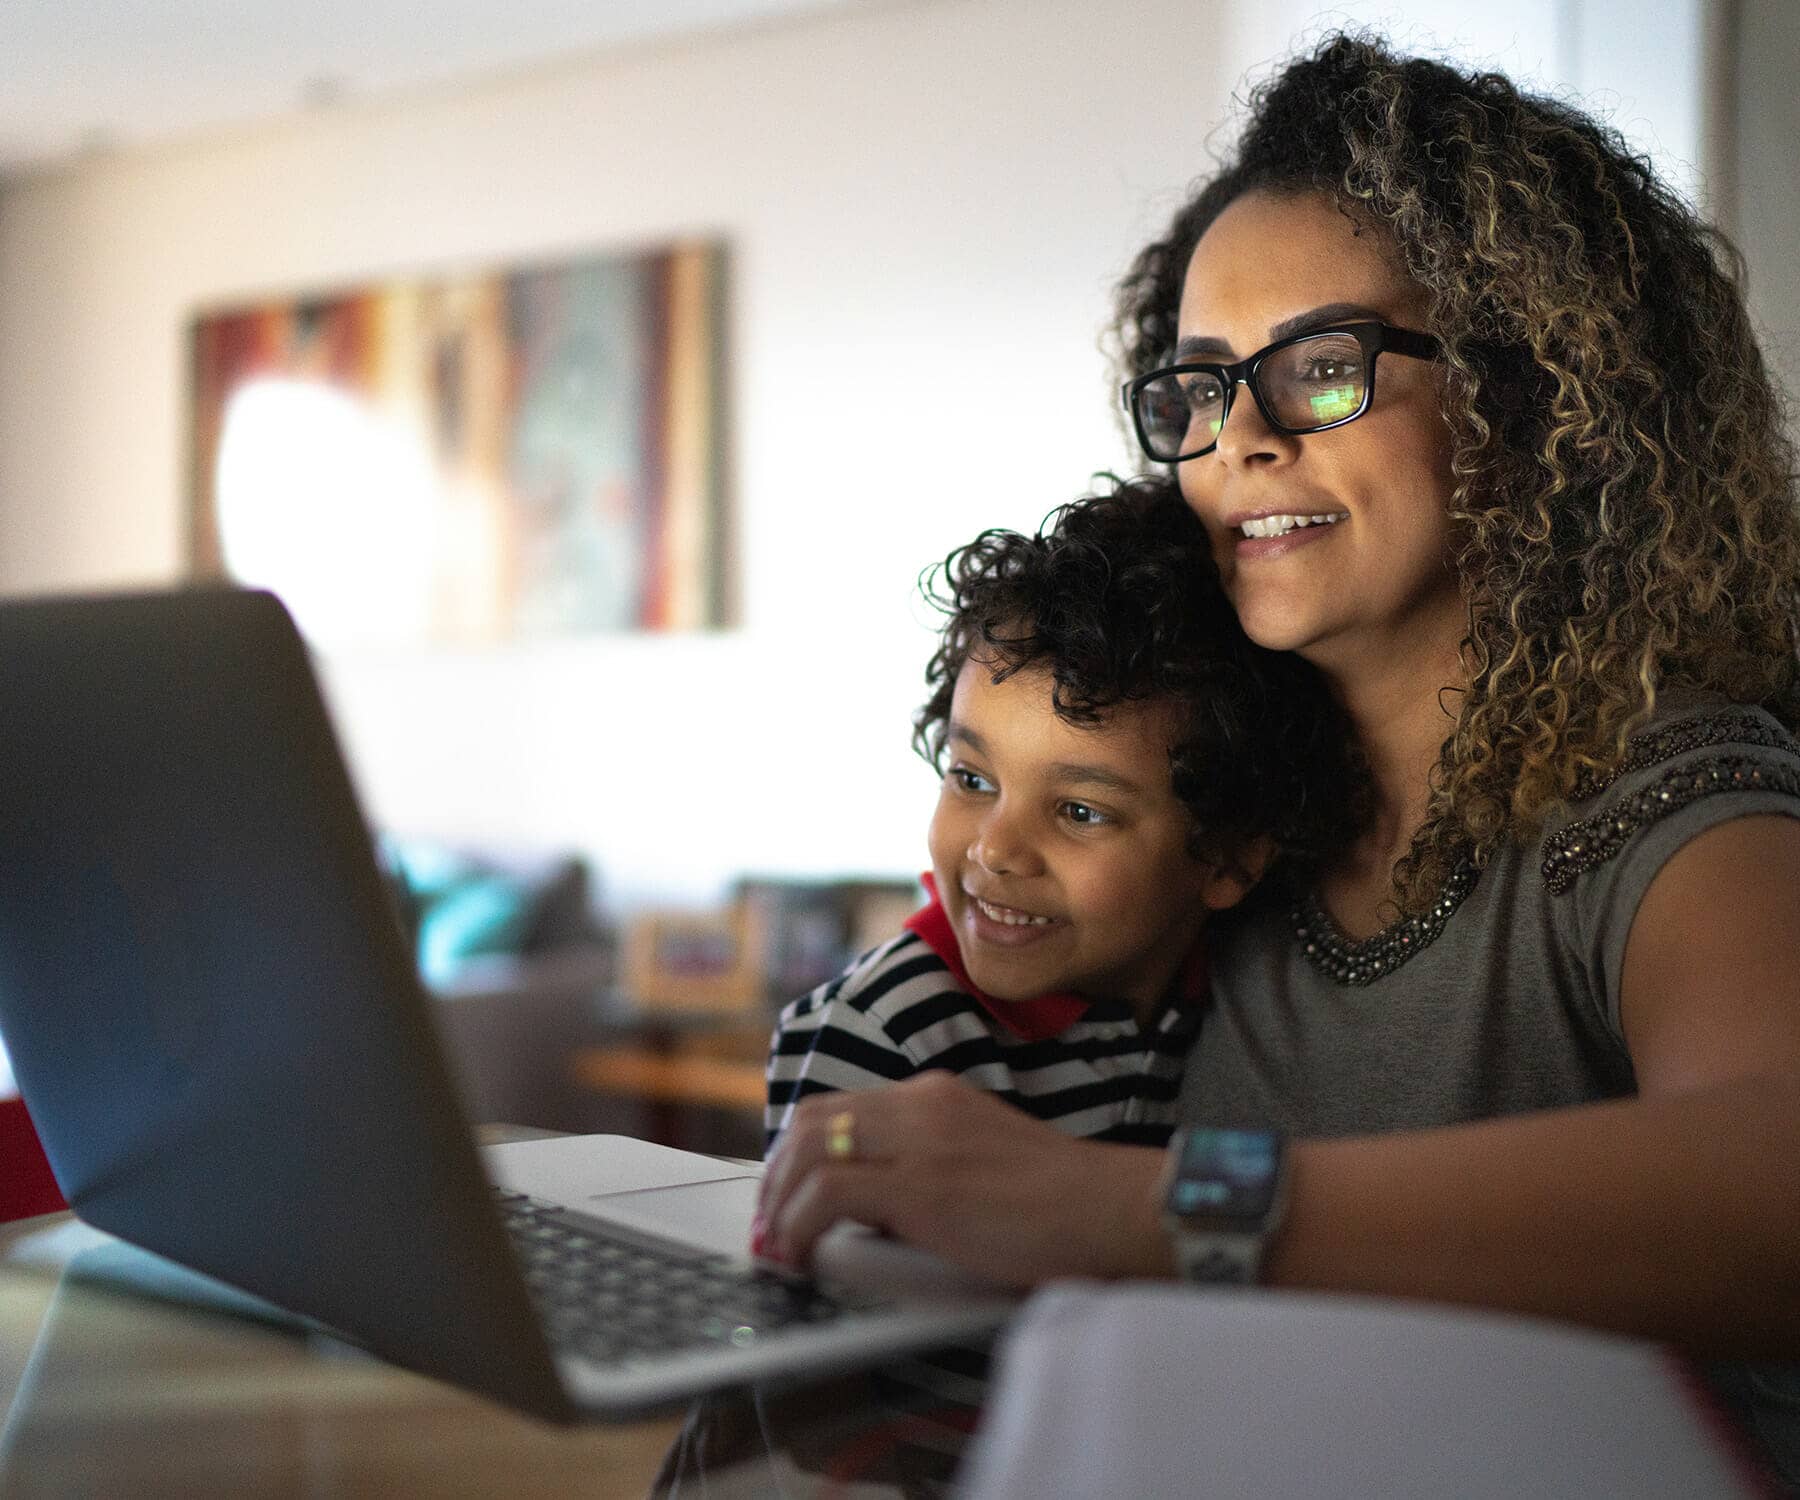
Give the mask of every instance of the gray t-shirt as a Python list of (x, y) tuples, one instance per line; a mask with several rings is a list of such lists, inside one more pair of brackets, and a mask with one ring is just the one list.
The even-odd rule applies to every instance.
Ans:
[[(1275, 1125), (1295, 1135), (1321, 1137), (1433, 1126), (1631, 1095), (1636, 1084), (1619, 1022), (1619, 987), (1626, 943), (1642, 897), (1668, 859), (1697, 834), (1733, 818), (1768, 813), (1800, 817), (1800, 743), (1764, 711), (1668, 694), (1616, 773), (1579, 787), (1570, 805), (1533, 844), (1506, 846), (1483, 870), (1458, 872), (1429, 912), (1360, 942), (1347, 941), (1316, 903), (1265, 897), (1216, 932), (1213, 1001), (1184, 1075), (1180, 1118), (1205, 1123)], [(1800, 1368), (1728, 1366), (1713, 1371), (1715, 1387), (1767, 1444), (1797, 1495), (1800, 1487)]]
[(1182, 1094), (1182, 1118), (1220, 1124), (1273, 1124), (1297, 1135), (1332, 1136), (1439, 1125), (1629, 1095), (1636, 1087), (1619, 1020), (1619, 985), (1626, 942), (1641, 899), (1664, 863), (1686, 842), (1714, 825), (1755, 813), (1800, 816), (1800, 743), (1761, 710), (1697, 701), (1670, 703), (1635, 737), (1621, 772), (1587, 786), (1535, 844), (1504, 846), (1484, 869), (1455, 875), (1430, 911), (1361, 942), (1347, 940), (1315, 902), (1264, 899), (1235, 923), (1215, 926), (1214, 1000), (1190, 1059)]

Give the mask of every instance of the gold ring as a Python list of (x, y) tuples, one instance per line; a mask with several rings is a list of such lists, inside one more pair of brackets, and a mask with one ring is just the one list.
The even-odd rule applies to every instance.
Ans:
[(855, 1132), (855, 1121), (852, 1113), (846, 1109), (835, 1114), (829, 1119), (826, 1146), (827, 1155), (835, 1160), (852, 1160), (856, 1155)]

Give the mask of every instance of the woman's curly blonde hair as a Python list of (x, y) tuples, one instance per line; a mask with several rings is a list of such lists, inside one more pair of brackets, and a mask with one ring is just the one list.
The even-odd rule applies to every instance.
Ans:
[(1227, 205), (1249, 190), (1326, 192), (1359, 222), (1385, 225), (1429, 299), (1428, 323), (1447, 353), (1445, 412), (1454, 434), (1453, 552), (1469, 611), (1458, 718), (1435, 767), (1427, 818), (1395, 872), (1395, 897), (1405, 911), (1426, 906), (1460, 860), (1483, 864), (1502, 840), (1532, 837), (1583, 776), (1614, 768), (1663, 689), (1688, 686), (1764, 707), (1790, 729), (1800, 722), (1800, 522), (1795, 506), (1794, 453), (1742, 301), (1742, 260), (1608, 128), (1562, 102), (1522, 92), (1504, 77), (1396, 55), (1377, 39), (1336, 34), (1255, 90), (1238, 151), (1137, 258), (1119, 287), (1116, 337), (1126, 375), (1142, 373), (1170, 357), (1185, 267), (1200, 236)]

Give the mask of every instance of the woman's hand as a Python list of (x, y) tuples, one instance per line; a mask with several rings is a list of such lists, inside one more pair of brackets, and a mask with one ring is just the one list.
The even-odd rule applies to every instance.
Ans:
[[(1172, 1274), (1157, 1198), (1163, 1159), (1158, 1151), (1076, 1140), (944, 1072), (928, 1072), (891, 1086), (862, 1092), (817, 1094), (798, 1103), (764, 1177), (760, 1206), (761, 1254), (797, 1267), (806, 1264), (820, 1235), (838, 1221), (855, 1221), (886, 1232), (996, 1283), (1024, 1287), (1057, 1277), (1152, 1277)], [(828, 1148), (834, 1118), (849, 1115), (851, 1154), (834, 1156)]]

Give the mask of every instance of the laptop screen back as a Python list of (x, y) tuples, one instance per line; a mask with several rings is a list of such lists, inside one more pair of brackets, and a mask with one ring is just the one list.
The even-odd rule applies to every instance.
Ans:
[(340, 1330), (389, 1358), (551, 1416), (568, 1410), (498, 1220), (304, 648), (284, 609), (266, 593), (205, 591), (0, 603), (0, 1026), (59, 1183), (79, 1216), (98, 1227)]

